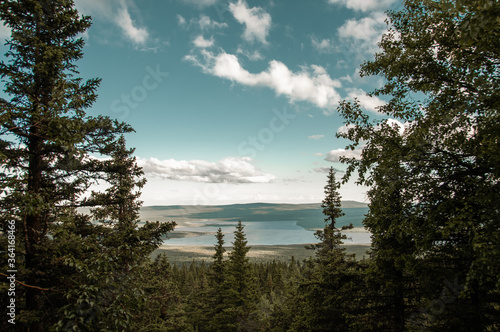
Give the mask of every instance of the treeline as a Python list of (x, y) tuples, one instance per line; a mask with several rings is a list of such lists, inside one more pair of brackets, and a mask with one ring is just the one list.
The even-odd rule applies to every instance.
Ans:
[[(0, 297), (6, 313), (0, 321), (1, 330), (36, 331), (411, 331), (498, 331), (500, 327), (500, 52), (500, 2), (493, 0), (406, 0), (399, 11), (388, 13), (390, 27), (380, 43), (381, 52), (361, 66), (361, 75), (381, 75), (386, 81), (369, 96), (389, 99), (370, 117), (362, 108), (366, 105), (357, 100), (341, 102), (338, 109), (346, 124), (336, 135), (351, 142), (346, 148), (360, 151), (360, 158), (341, 158), (348, 166), (343, 183), (357, 172), (357, 182), (368, 186), (369, 211), (363, 223), (373, 235), (370, 258), (359, 262), (341, 248), (344, 236), (335, 221), (342, 215), (338, 183), (332, 168), (328, 176), (322, 205), (326, 228), (317, 232), (314, 257), (304, 262), (250, 264), (247, 255), (249, 248), (241, 223), (235, 231), (232, 251), (225, 254), (222, 232), (217, 233), (212, 262), (202, 265), (171, 266), (163, 256), (151, 262), (150, 255), (176, 223), (147, 223), (139, 228), (140, 191), (146, 181), (123, 137), (134, 130), (126, 124), (105, 116), (88, 116), (85, 111), (94, 103), (100, 79), (81, 80), (74, 62), (81, 58), (84, 41), (80, 36), (90, 25), (90, 17), (79, 16), (71, 0), (6, 0), (0, 2), (0, 19), (12, 30), (5, 61), (0, 62), (0, 74), (7, 99), (0, 97), (0, 210), (2, 277)], [(96, 191), (95, 183), (107, 184), (104, 191)], [(90, 210), (90, 214), (79, 213), (81, 206)]]

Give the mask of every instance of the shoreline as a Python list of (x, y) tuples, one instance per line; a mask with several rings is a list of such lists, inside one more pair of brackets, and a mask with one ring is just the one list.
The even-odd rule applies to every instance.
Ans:
[[(247, 255), (251, 262), (291, 261), (292, 255), (296, 261), (302, 261), (314, 255), (314, 250), (306, 249), (307, 244), (289, 244), (287, 245), (249, 245), (250, 249)], [(180, 245), (171, 245), (163, 244), (156, 250), (151, 255), (153, 259), (161, 253), (165, 254), (171, 263), (180, 264), (195, 262), (201, 262), (210, 263), (215, 252), (214, 246)], [(354, 254), (358, 260), (369, 257), (366, 251), (370, 249), (370, 244), (354, 244), (348, 243), (341, 246), (346, 249), (346, 254)], [(227, 255), (231, 250), (232, 246), (225, 246), (226, 251), (224, 255), (227, 259)]]

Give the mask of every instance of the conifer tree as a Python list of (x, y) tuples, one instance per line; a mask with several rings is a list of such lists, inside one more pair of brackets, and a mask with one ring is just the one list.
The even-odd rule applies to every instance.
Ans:
[(316, 250), (314, 259), (310, 260), (308, 273), (301, 282), (297, 296), (298, 310), (292, 327), (299, 330), (344, 331), (348, 329), (349, 323), (346, 317), (352, 314), (352, 302), (353, 290), (360, 277), (359, 266), (353, 258), (346, 255), (345, 248), (340, 247), (346, 237), (340, 230), (352, 228), (352, 224), (340, 229), (336, 227), (337, 219), (344, 215), (341, 209), (341, 197), (338, 191), (340, 185), (335, 179), (335, 172), (332, 166), (329, 171), (325, 188), (325, 197), (321, 205), (325, 219), (325, 226), (324, 230), (316, 232), (316, 236), (321, 242), (307, 247)]
[(208, 326), (201, 329), (209, 331), (212, 330), (216, 331), (220, 326), (219, 318), (226, 307), (227, 293), (225, 289), (226, 285), (226, 276), (227, 268), (226, 261), (224, 261), (224, 254), (226, 250), (224, 247), (224, 235), (221, 228), (219, 228), (216, 234), (217, 243), (214, 246), (215, 253), (212, 257), (212, 263), (209, 272), (209, 295), (207, 301), (209, 305), (208, 316)]
[(225, 277), (224, 276), (225, 273), (224, 254), (226, 250), (224, 247), (224, 235), (221, 228), (219, 228), (216, 234), (217, 243), (214, 247), (215, 251), (214, 255), (212, 257), (213, 261), (211, 267), (213, 283), (219, 286), (223, 285)]
[(316, 257), (320, 260), (332, 255), (332, 251), (338, 252), (342, 251), (341, 245), (345, 239), (347, 239), (346, 235), (341, 233), (341, 230), (350, 229), (352, 225), (345, 226), (340, 229), (336, 227), (337, 219), (345, 215), (342, 211), (341, 206), (341, 197), (338, 191), (340, 184), (336, 181), (334, 168), (331, 166), (327, 178), (327, 183), (324, 189), (325, 197), (322, 202), (323, 213), (325, 216), (325, 226), (323, 230), (319, 230), (315, 234), (320, 242), (317, 244), (310, 246), (311, 249), (316, 249)]
[(232, 251), (229, 254), (229, 258), (227, 265), (224, 286), (225, 299), (224, 304), (224, 309), (216, 318), (223, 328), (220, 330), (235, 331), (244, 330), (249, 323), (249, 318), (255, 307), (256, 296), (255, 291), (255, 280), (247, 254), (250, 248), (247, 244), (246, 236), (244, 232), (244, 227), (240, 220), (234, 233), (234, 239)]
[[(83, 57), (84, 40), (80, 37), (91, 25), (91, 17), (79, 16), (71, 0), (6, 0), (0, 2), (0, 19), (13, 31), (7, 45), (6, 61), (0, 62), (0, 76), (4, 85), (5, 97), (0, 99), (0, 189), (2, 193), (0, 223), (2, 230), (6, 229), (7, 222), (14, 221), (16, 225), (17, 253), (17, 279), (32, 287), (21, 287), (16, 294), (18, 301), (18, 327), (33, 331), (41, 331), (64, 319), (76, 328), (93, 328), (113, 329), (125, 323), (130, 313), (120, 313), (122, 301), (110, 306), (107, 297), (115, 286), (99, 276), (100, 271), (112, 271), (121, 269), (120, 262), (110, 257), (104, 240), (112, 230), (91, 224), (89, 216), (77, 213), (76, 208), (92, 204), (83, 197), (94, 182), (101, 180), (113, 182), (111, 164), (103, 160), (120, 154), (119, 136), (132, 131), (131, 127), (105, 116), (87, 117), (85, 110), (92, 106), (97, 97), (96, 91), (101, 79), (81, 80), (75, 62)], [(122, 197), (119, 192), (109, 193), (124, 209), (118, 218), (123, 221), (136, 219), (133, 206), (125, 207), (125, 202), (133, 201), (133, 197)], [(111, 282), (116, 283), (123, 277), (119, 273)], [(157, 238), (149, 238), (148, 243), (159, 243)], [(70, 327), (63, 324), (57, 327), (63, 329)], [(99, 321), (101, 326), (91, 325)], [(107, 290), (99, 289), (103, 284)]]

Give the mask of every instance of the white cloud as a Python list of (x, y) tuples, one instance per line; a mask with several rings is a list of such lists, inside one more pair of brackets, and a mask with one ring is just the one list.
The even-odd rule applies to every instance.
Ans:
[(230, 3), (229, 6), (230, 11), (238, 22), (245, 25), (245, 30), (243, 34), (243, 38), (248, 41), (253, 41), (257, 40), (265, 44), (267, 44), (266, 38), (269, 32), (271, 25), (271, 16), (260, 7), (255, 7), (249, 8), (246, 2), (242, 0), (238, 0), (238, 3)]
[(241, 54), (248, 58), (249, 60), (254, 61), (260, 60), (264, 59), (264, 58), (261, 53), (257, 50), (255, 50), (252, 52), (246, 51), (239, 47), (236, 52), (237, 54)]
[(339, 133), (347, 133), (349, 129), (354, 128), (355, 128), (355, 125), (351, 124), (347, 125), (344, 125), (340, 127), (339, 128), (337, 131)]
[(185, 26), (187, 22), (185, 18), (179, 14), (177, 16), (178, 25), (181, 26)]
[(311, 39), (312, 46), (319, 52), (322, 53), (332, 53), (335, 51), (334, 42), (330, 39), (326, 39), (318, 40), (316, 37), (312, 36)]
[(203, 8), (216, 4), (218, 0), (180, 0), (186, 4), (194, 5), (200, 8)]
[(75, 0), (75, 5), (78, 11), (86, 15), (92, 15), (93, 18), (98, 17), (114, 23), (120, 28), (124, 36), (135, 44), (139, 45), (143, 45), (148, 41), (149, 33), (145, 27), (139, 27), (132, 19), (129, 8), (134, 6), (133, 1), (125, 0), (109, 0), (105, 1), (99, 0)]
[(248, 86), (261, 86), (268, 87), (274, 90), (276, 94), (286, 96), (291, 102), (300, 101), (307, 101), (323, 109), (325, 114), (330, 114), (338, 104), (341, 99), (339, 93), (334, 89), (341, 87), (340, 81), (331, 78), (323, 67), (315, 65), (301, 67), (301, 70), (297, 72), (292, 72), (286, 65), (279, 61), (275, 60), (270, 61), (267, 69), (259, 73), (251, 73), (242, 67), (236, 55), (230, 54), (223, 52), (223, 51), (215, 56), (212, 52), (202, 49), (201, 54), (203, 58), (202, 60), (192, 54), (185, 57), (184, 59), (192, 62), (202, 68), (204, 72)]
[(384, 20), (388, 17), (383, 12), (375, 12), (370, 16), (358, 20), (354, 19), (348, 20), (340, 27), (338, 29), (339, 43), (339, 47), (343, 52), (352, 53), (363, 56), (375, 53), (379, 50), (378, 44), (388, 27)]
[(333, 4), (341, 5), (353, 10), (367, 12), (365, 11), (378, 10), (386, 10), (390, 8), (390, 6), (397, 2), (399, 0), (328, 0), (328, 3)]
[[(6, 39), (10, 38), (11, 34), (11, 30), (10, 27), (6, 26), (4, 22), (0, 20), (0, 39)], [(3, 42), (0, 43), (3, 44)]]
[(203, 36), (199, 35), (196, 39), (193, 40), (193, 43), (196, 47), (201, 48), (206, 48), (210, 47), (214, 45), (214, 41), (213, 37), (209, 40), (205, 39)]
[(198, 19), (198, 23), (199, 25), (201, 30), (206, 30), (210, 29), (223, 28), (228, 27), (228, 24), (223, 22), (223, 23), (218, 22), (211, 20), (208, 16), (204, 15), (201, 15), (199, 21)]
[(403, 135), (406, 129), (408, 129), (410, 125), (411, 124), (407, 122), (403, 123), (398, 120), (394, 119), (387, 119), (387, 124), (391, 126), (392, 127), (396, 126), (400, 135)]
[(360, 159), (362, 150), (362, 148), (358, 148), (360, 149), (351, 150), (339, 149), (329, 151), (326, 155), (325, 160), (324, 158), (325, 161), (334, 162), (339, 162), (341, 156), (348, 158), (353, 158)]
[(310, 139), (317, 140), (319, 140), (325, 137), (324, 135), (312, 135), (307, 137)]
[(159, 160), (155, 158), (143, 159), (138, 158), (138, 165), (143, 168), (143, 171), (148, 175), (156, 176), (160, 178), (182, 181), (214, 183), (268, 183), (277, 179), (274, 175), (262, 172), (252, 164), (252, 159), (248, 157), (229, 157), (216, 162), (212, 162), (200, 160), (189, 160), (191, 161), (170, 159), (168, 160)]
[(364, 90), (357, 88), (345, 89), (348, 91), (348, 95), (347, 100), (354, 100), (356, 97), (362, 109), (377, 113), (378, 113), (378, 108), (386, 104), (384, 101), (375, 96), (370, 97)]
[(386, 29), (387, 25), (385, 22), (387, 15), (381, 12), (375, 12), (369, 17), (365, 17), (359, 20), (353, 19), (347, 20), (338, 30), (339, 36), (345, 38), (352, 38), (362, 40), (370, 41), (377, 40)]
[(149, 34), (146, 28), (142, 27), (137, 27), (131, 17), (127, 7), (123, 6), (120, 10), (117, 16), (115, 16), (115, 21), (122, 30), (126, 37), (132, 41), (137, 44), (145, 44), (148, 38)]
[[(405, 131), (409, 128), (410, 128), (410, 124), (411, 123), (407, 122), (404, 123), (398, 120), (389, 118), (383, 121), (391, 127), (396, 127), (398, 131), (399, 135), (403, 135)], [(351, 129), (355, 128), (355, 125), (351, 124), (347, 125), (344, 125), (338, 128), (337, 132), (340, 133), (347, 133), (349, 129)], [(375, 130), (380, 130), (382, 125), (378, 124), (375, 126)], [(336, 151), (345, 151), (343, 150), (333, 150)], [(361, 139), (364, 140), (364, 138)]]
[[(314, 168), (313, 170), (314, 172), (323, 173), (329, 173), (331, 168), (329, 167), (321, 167), (317, 168)], [(336, 173), (344, 173), (344, 171), (333, 168)]]

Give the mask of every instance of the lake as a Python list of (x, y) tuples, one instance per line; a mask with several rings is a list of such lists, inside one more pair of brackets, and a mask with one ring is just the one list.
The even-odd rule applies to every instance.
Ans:
[[(299, 244), (313, 243), (318, 242), (314, 235), (314, 231), (308, 230), (298, 225), (296, 221), (282, 221), (251, 221), (243, 222), (244, 229), (249, 245), (276, 245)], [(175, 231), (190, 232), (198, 232), (202, 235), (168, 239), (164, 241), (164, 245), (186, 245), (209, 246), (216, 244), (216, 239), (214, 234), (220, 226), (224, 234), (225, 245), (230, 245), (233, 241), (235, 228), (238, 222), (225, 222), (221, 223), (211, 220), (192, 223), (194, 227), (178, 227)], [(370, 243), (370, 234), (367, 232), (353, 232), (346, 234), (352, 239), (344, 241), (347, 244)]]

